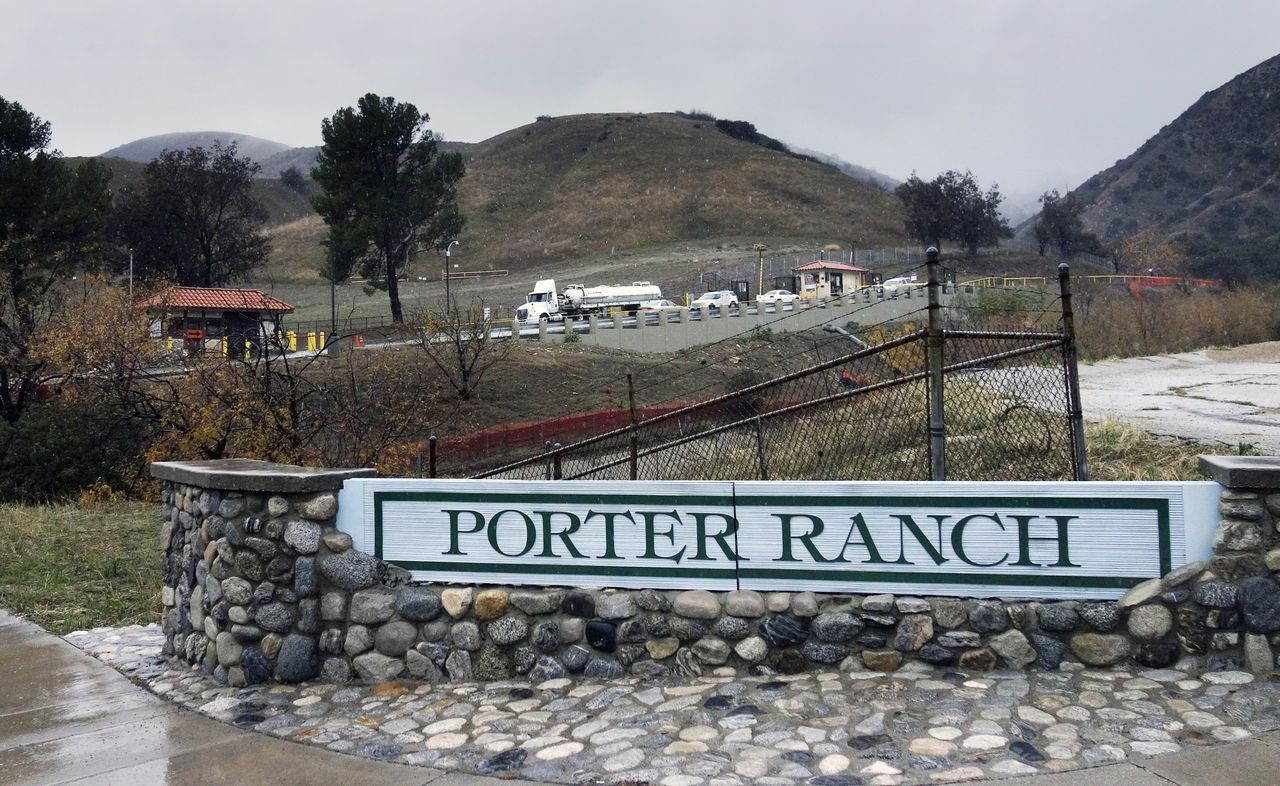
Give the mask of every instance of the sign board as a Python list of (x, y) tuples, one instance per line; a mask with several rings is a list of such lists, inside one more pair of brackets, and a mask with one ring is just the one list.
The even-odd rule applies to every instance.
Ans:
[(1020, 483), (888, 482), (517, 481), (349, 479), (340, 496), (339, 528), (352, 536), (355, 547), (408, 569), (419, 581), (609, 587), (729, 590), (736, 589), (1038, 598), (1117, 598), (1134, 585), (1210, 554), (1219, 488), (1216, 483), (1024, 482)]
[(199, 340), (204, 338), (204, 330), (196, 328), (197, 329), (186, 329), (185, 334), (185, 338), (188, 340)]

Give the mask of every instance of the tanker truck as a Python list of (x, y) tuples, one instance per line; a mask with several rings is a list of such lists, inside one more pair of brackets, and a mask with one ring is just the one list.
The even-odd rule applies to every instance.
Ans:
[(561, 291), (557, 291), (554, 279), (538, 280), (533, 290), (528, 293), (526, 302), (516, 309), (517, 320), (522, 324), (536, 323), (540, 321), (562, 321), (567, 317), (571, 318), (605, 313), (611, 310), (618, 310), (633, 316), (643, 302), (662, 299), (661, 288), (646, 281), (634, 282), (630, 285), (585, 286), (577, 284), (567, 286)]

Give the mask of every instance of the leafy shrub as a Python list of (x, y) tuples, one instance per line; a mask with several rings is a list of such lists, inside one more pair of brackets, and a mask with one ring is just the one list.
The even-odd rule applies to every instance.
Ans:
[(109, 421), (98, 408), (52, 401), (32, 407), (16, 424), (0, 423), (0, 501), (28, 503), (75, 499), (83, 490), (97, 488), (96, 496), (103, 497), (102, 486), (121, 490), (137, 482), (137, 469), (140, 465), (141, 440), (127, 424)]
[(737, 121), (721, 119), (715, 121), (716, 128), (730, 137), (752, 144), (761, 144), (761, 136), (753, 124), (747, 121)]
[(283, 185), (298, 194), (305, 194), (307, 189), (306, 184), (306, 180), (303, 174), (297, 166), (291, 166), (280, 172), (280, 179)]

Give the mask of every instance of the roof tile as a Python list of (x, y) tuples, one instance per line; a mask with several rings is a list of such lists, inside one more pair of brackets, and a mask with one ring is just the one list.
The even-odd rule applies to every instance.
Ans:
[(191, 309), (288, 313), (294, 311), (294, 306), (255, 289), (175, 287), (140, 302), (139, 308), (175, 310), (180, 309)]
[(796, 271), (821, 270), (819, 269), (859, 272), (870, 272), (866, 269), (845, 263), (837, 262), (814, 261), (792, 269)]

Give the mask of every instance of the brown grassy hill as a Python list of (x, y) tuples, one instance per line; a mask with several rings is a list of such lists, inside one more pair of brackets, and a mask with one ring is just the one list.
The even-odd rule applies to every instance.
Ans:
[(707, 123), (664, 114), (601, 114), (553, 118), (518, 128), (481, 143), (471, 157), (462, 188), (462, 206), (469, 223), (462, 240), (504, 267), (522, 267), (530, 257), (562, 257), (683, 240), (733, 236), (807, 236), (850, 245), (892, 241), (901, 235), (901, 218), (896, 198), (831, 168), (733, 139)]
[[(460, 188), (460, 202), (468, 224), (461, 239), (469, 269), (506, 268), (511, 270), (618, 249), (633, 249), (687, 240), (809, 238), (819, 245), (832, 241), (847, 246), (902, 243), (902, 220), (898, 198), (827, 166), (733, 139), (717, 130), (714, 124), (667, 114), (614, 113), (544, 119), (463, 148), (468, 170)], [(272, 239), (279, 248), (301, 243), (273, 258), (271, 276), (305, 278), (323, 256), (316, 239), (324, 236), (318, 217), (278, 227)]]
[(1088, 180), (1074, 192), (1088, 204), (1083, 217), (1087, 228), (1111, 242), (1153, 224), (1169, 233), (1202, 233), (1216, 240), (1264, 238), (1280, 233), (1280, 56), (1276, 56), (1241, 74), (1224, 85), (1203, 95), (1198, 101), (1129, 156)]

